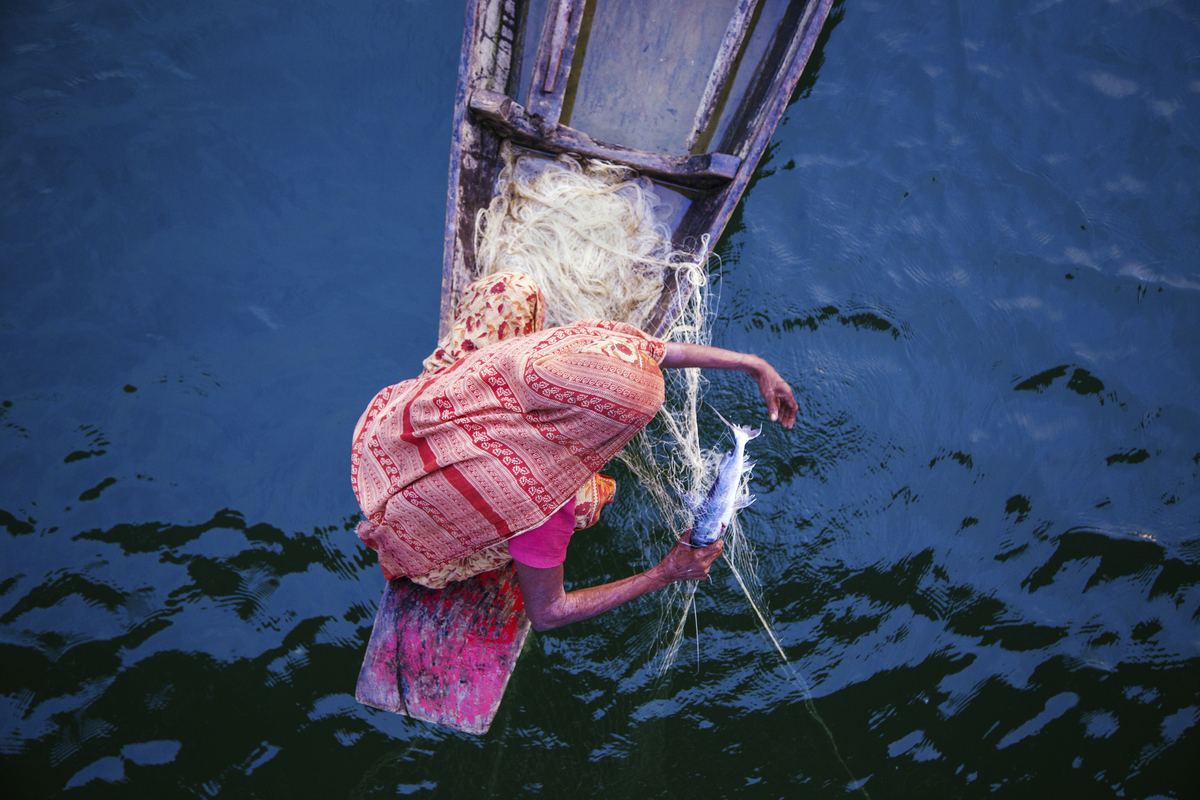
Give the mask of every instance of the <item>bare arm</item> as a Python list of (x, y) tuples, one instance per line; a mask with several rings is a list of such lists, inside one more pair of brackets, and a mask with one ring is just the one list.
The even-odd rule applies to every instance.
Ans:
[(750, 374), (756, 381), (767, 406), (769, 416), (772, 421), (778, 420), (784, 428), (792, 429), (799, 409), (790, 387), (770, 364), (760, 357), (708, 346), (668, 342), (661, 368), (681, 368), (692, 367), (736, 370)]
[(645, 572), (614, 582), (566, 593), (563, 586), (563, 569), (561, 565), (550, 568), (537, 568), (514, 561), (524, 597), (525, 609), (535, 630), (543, 631), (593, 617), (643, 595), (665, 587), (675, 581), (705, 579), (713, 562), (723, 550), (723, 540), (718, 540), (707, 547), (694, 549), (687, 542), (691, 535), (685, 535), (659, 564)]

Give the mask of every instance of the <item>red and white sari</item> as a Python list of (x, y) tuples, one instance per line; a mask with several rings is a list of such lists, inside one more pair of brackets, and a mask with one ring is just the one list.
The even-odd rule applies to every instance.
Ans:
[(501, 273), (472, 284), (464, 294), (453, 330), (444, 338), (418, 378), (388, 387), (375, 396), (355, 428), (352, 455), (352, 486), (367, 519), (358, 526), (358, 536), (375, 551), (388, 578), (406, 575), (433, 587), (499, 566), (508, 560), (506, 539), (537, 527), (575, 496), (578, 527), (594, 522), (616, 485), (597, 473), (656, 413), (663, 400), (663, 342), (626, 324), (602, 320), (584, 321), (568, 326), (540, 331), (542, 300), (533, 280), (515, 273)]

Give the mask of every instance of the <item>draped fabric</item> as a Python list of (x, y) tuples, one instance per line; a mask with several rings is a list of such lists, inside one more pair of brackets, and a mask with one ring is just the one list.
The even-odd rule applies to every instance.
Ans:
[(469, 284), (464, 290), (455, 310), (453, 322), (449, 331), (439, 342), (437, 348), (423, 363), (423, 375), (435, 374), (452, 366), (462, 357), (503, 340), (541, 331), (544, 327), (545, 299), (535, 281), (527, 275), (510, 271), (504, 271)]
[[(544, 324), (546, 301), (539, 287), (531, 276), (513, 271), (502, 271), (474, 282), (465, 288), (455, 310), (454, 322), (431, 356), (423, 362), (424, 374), (434, 374), (448, 368), (464, 356), (505, 339), (542, 331)], [(576, 530), (589, 527), (598, 521), (603, 507), (612, 502), (616, 489), (615, 481), (607, 476), (598, 474), (576, 492)], [(506, 546), (501, 543), (486, 560), (475, 559), (453, 574), (456, 580), (476, 573), (478, 567), (491, 563), (493, 568), (508, 560)]]
[(482, 347), (468, 334), (471, 348), (439, 347), (418, 378), (385, 388), (374, 398), (355, 428), (352, 456), (352, 485), (367, 519), (358, 528), (360, 539), (377, 551), (385, 574), (417, 576), (484, 550), (541, 524), (583, 488), (596, 514), (605, 501), (603, 481), (592, 481), (598, 470), (652, 418), (663, 400), (663, 381), (658, 365), (664, 354), (664, 343), (626, 324), (593, 319), (561, 328), (525, 333), (523, 323), (513, 323), (521, 333)]
[(616, 481), (607, 475), (597, 474), (576, 492), (574, 512), (575, 516), (575, 529), (579, 530), (589, 527), (598, 521), (603, 507), (612, 502), (616, 489)]

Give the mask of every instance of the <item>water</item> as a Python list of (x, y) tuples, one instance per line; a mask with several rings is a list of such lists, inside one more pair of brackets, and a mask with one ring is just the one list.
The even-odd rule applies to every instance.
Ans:
[[(348, 486), (348, 432), (374, 390), (415, 372), (435, 337), (450, 114), (462, 21), (456, 3), (162, 5), (109, 1), (6, 6), (0, 26), (1, 423), (0, 758), (9, 796), (529, 795), (838, 797), (862, 786), (874, 797), (1076, 796), (1185, 797), (1194, 792), (1200, 686), (1200, 427), (1198, 326), (1200, 26), (1185, 3), (848, 3), (838, 6), (804, 83), (723, 242), (717, 343), (766, 355), (798, 389), (803, 421), (756, 440), (755, 505), (740, 516), (757, 554), (767, 616), (857, 782), (853, 787), (731, 574), (722, 571), (696, 594), (703, 656), (657, 680), (651, 640), (659, 607), (649, 600), (529, 641), (491, 734), (478, 740), (358, 706), (350, 696), (382, 581), (350, 530), (357, 510)], [(639, 497), (626, 490), (603, 528), (580, 537), (566, 567), (572, 586), (620, 577), (659, 555), (641, 553)], [(751, 424), (757, 407), (744, 377), (715, 375), (708, 400), (730, 418)]]

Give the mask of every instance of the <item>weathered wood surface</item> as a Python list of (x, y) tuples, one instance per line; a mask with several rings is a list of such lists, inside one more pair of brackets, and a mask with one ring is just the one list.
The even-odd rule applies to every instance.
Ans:
[[(739, 156), (742, 160), (738, 173), (732, 181), (719, 189), (697, 197), (685, 213), (673, 236), (675, 247), (694, 246), (705, 235), (710, 236), (710, 246), (715, 245), (746, 189), (802, 76), (832, 6), (833, 0), (792, 0), (778, 26), (761, 63), (726, 131), (718, 150)], [(678, 292), (665, 291), (650, 319), (649, 330), (661, 332), (669, 322), (679, 303)]]
[[(762, 0), (753, 29), (770, 17), (771, 32), (747, 31), (741, 57), (756, 65), (753, 71), (731, 65), (728, 79), (738, 85), (723, 90), (713, 112), (721, 118), (709, 125), (699, 142), (721, 137), (714, 151), (681, 157), (605, 143), (592, 127), (558, 124), (572, 71), (590, 60), (582, 54), (602, 49), (603, 37), (595, 38), (574, 56), (582, 19), (593, 9), (585, 0), (549, 0), (528, 33), (517, 30), (529, 7), (527, 0), (468, 0), (452, 132), (440, 336), (448, 330), (457, 298), (474, 271), (474, 224), (476, 215), (493, 197), (502, 137), (548, 152), (569, 152), (626, 163), (654, 179), (684, 187), (694, 193), (672, 236), (677, 247), (695, 251), (705, 235), (714, 246), (751, 178), (799, 80), (833, 0)], [(529, 628), (519, 588), (511, 569), (487, 574), (434, 592), (404, 580), (389, 582), (380, 605), (355, 693), (359, 702), (472, 733), (485, 733), (494, 717)], [(700, 35), (657, 5), (640, 6), (640, 0), (621, 0), (645, 11), (631, 26), (610, 28), (609, 42), (638, 30), (667, 25), (656, 37)], [(656, 63), (650, 60), (632, 70), (624, 99), (652, 110), (662, 97), (651, 90)], [(675, 284), (672, 276), (648, 328), (661, 334), (690, 287)], [(713, 42), (699, 75), (664, 82), (675, 88), (687, 84), (688, 103), (695, 103), (717, 47), (706, 21), (701, 39)], [(685, 10), (704, 4), (703, 20), (727, 19), (735, 0), (671, 0)], [(509, 98), (526, 80), (519, 74), (534, 40), (539, 46), (530, 82), (528, 112)], [(666, 154), (685, 152), (687, 122), (661, 147)], [(679, 76), (696, 65), (673, 63), (663, 54), (656, 59)], [(616, 117), (612, 130), (634, 129)], [(673, 115), (676, 109), (663, 107), (658, 119)], [(621, 97), (608, 94), (614, 108), (621, 108)], [(733, 114), (721, 107), (726, 99), (737, 108)], [(548, 64), (557, 59), (556, 75), (550, 78)], [(588, 112), (605, 110), (592, 102)]]
[(404, 579), (387, 582), (359, 676), (355, 696), (360, 703), (474, 734), (484, 734), (492, 723), (530, 626), (523, 609), (523, 598), (511, 567), (432, 591)]
[(751, 17), (762, 0), (740, 0), (720, 45), (716, 59), (703, 93), (694, 120), (692, 130), (686, 141), (685, 146), (689, 151), (694, 147), (710, 121), (750, 27)]
[(527, 102), (531, 114), (535, 114), (550, 124), (559, 122), (586, 3), (586, 0), (556, 0), (548, 6)]
[(585, 39), (577, 45), (584, 57), (576, 59), (577, 76), (573, 74), (574, 91), (568, 96), (569, 118), (558, 120), (599, 139), (650, 152), (677, 154), (690, 152), (684, 145), (717, 52), (737, 0), (598, 0), (589, 6), (591, 17)]
[[(551, 41), (551, 47), (546, 64), (546, 74), (542, 84), (544, 93), (553, 92), (557, 83), (559, 72), (567, 42), (568, 33), (572, 12), (572, 3), (568, 0), (560, 0), (556, 14)], [(547, 25), (546, 31), (551, 30)]]
[(630, 166), (651, 178), (695, 189), (709, 189), (724, 185), (734, 178), (741, 163), (739, 158), (721, 153), (714, 153), (685, 156), (669, 156), (645, 152), (593, 140), (586, 134), (568, 127), (547, 122), (530, 114), (512, 99), (504, 94), (480, 90), (472, 94), (469, 104), (472, 112), (489, 126), (501, 137), (532, 148), (554, 153), (572, 152), (586, 157), (602, 159)]
[(467, 105), (471, 92), (477, 89), (504, 91), (513, 61), (516, 36), (517, 0), (468, 0), (452, 127), (449, 182), (444, 250), (439, 339), (448, 331), (457, 297), (470, 278), (474, 265), (474, 221), (476, 211), (490, 201), (494, 188), (494, 179), (499, 167), (499, 142), (489, 130), (479, 125), (469, 117)]
[[(690, 120), (673, 127), (681, 103), (689, 120), (708, 78), (721, 41), (740, 0), (670, 0), (643, 5), (640, 0), (570, 1), (570, 16), (563, 16), (565, 0), (469, 0), (455, 113), (443, 275), (441, 333), (447, 330), (458, 295), (474, 271), (474, 225), (477, 212), (491, 200), (500, 168), (499, 147), (502, 137), (544, 152), (570, 152), (627, 163), (653, 179), (685, 188), (684, 205), (672, 237), (676, 247), (695, 252), (706, 239), (714, 247), (750, 180), (800, 78), (832, 5), (832, 0), (757, 0), (740, 50), (699, 144), (709, 150), (697, 160), (684, 154)], [(561, 19), (566, 19), (566, 36), (547, 116), (535, 112), (534, 106), (546, 101), (547, 69)], [(679, 293), (689, 289), (671, 281), (651, 318), (651, 332), (663, 330), (679, 305)], [(560, 124), (562, 92), (572, 93), (571, 121)], [(517, 96), (528, 85), (527, 111), (496, 96)], [(629, 146), (648, 136), (661, 144)], [(519, 76), (522, 62), (532, 67), (533, 76)], [(528, 30), (514, 30), (521, 20)]]

